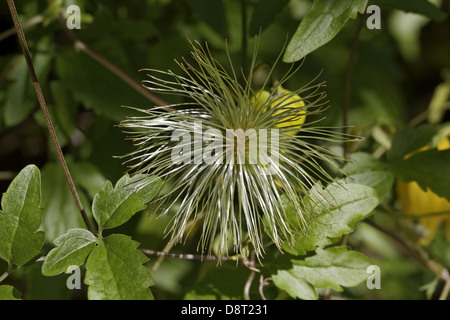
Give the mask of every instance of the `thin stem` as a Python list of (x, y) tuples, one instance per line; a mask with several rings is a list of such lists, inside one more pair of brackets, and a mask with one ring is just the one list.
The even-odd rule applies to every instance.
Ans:
[(12, 180), (16, 175), (16, 173), (11, 171), (0, 171), (0, 181), (3, 180)]
[(253, 251), (250, 259), (247, 266), (249, 267), (250, 271), (250, 273), (248, 278), (245, 284), (243, 293), (244, 299), (245, 300), (250, 300), (250, 289), (254, 279), (257, 269), (255, 269), (255, 255), (254, 251)]
[(13, 20), (24, 56), (28, 67), (32, 82), (36, 92), (40, 107), (43, 113), (51, 139), (56, 150), (59, 161), (62, 167), (73, 196), (87, 228), (92, 232), (93, 232), (91, 225), (82, 205), (74, 183), (67, 165), (59, 143), (54, 129), (53, 124), (46, 106), (46, 103), (40, 86), (37, 77), (32, 61), (25, 36), (16, 10), (15, 5), (13, 0), (7, 0), (8, 4)]
[(450, 275), (448, 271), (446, 270), (444, 270), (441, 277), (446, 279), (444, 287), (441, 294), (439, 298), (439, 300), (447, 300), (450, 293)]
[[(358, 25), (356, 33), (352, 42), (350, 54), (347, 65), (346, 73), (345, 78), (344, 99), (342, 113), (342, 119), (343, 133), (346, 134), (348, 133), (348, 115), (351, 96), (351, 91), (353, 72), (354, 66), (360, 35), (366, 19), (366, 14), (362, 14), (360, 17), (359, 25)], [(346, 157), (348, 153), (349, 149), (349, 143), (346, 139), (344, 142), (344, 157)]]
[(367, 219), (363, 221), (372, 227), (388, 236), (393, 240), (401, 247), (404, 249), (407, 254), (420, 263), (425, 267), (445, 281), (450, 281), (445, 277), (444, 277), (446, 269), (444, 268), (434, 261), (426, 257), (417, 249), (413, 247), (396, 234), (388, 230), (387, 230), (370, 220)]
[[(157, 260), (153, 266), (151, 270), (151, 273), (154, 274), (159, 268), (164, 259), (165, 259), (166, 255), (159, 255), (158, 259)], [(174, 245), (174, 242), (169, 242), (164, 248), (162, 253), (167, 254), (168, 254)]]
[(414, 219), (418, 219), (434, 217), (446, 216), (450, 215), (450, 211), (441, 211), (439, 212), (433, 212), (421, 214), (407, 214), (399, 212), (393, 212), (395, 213), (402, 216), (404, 218)]
[(0, 277), (0, 283), (2, 282), (10, 275), (19, 268), (13, 268), (12, 265), (8, 265), (8, 267), (7, 271), (3, 273)]
[(249, 276), (245, 284), (244, 289), (244, 300), (250, 300), (250, 289), (254, 279), (256, 273), (255, 271), (251, 269), (250, 272)]
[(260, 281), (259, 292), (262, 299), (263, 300), (267, 300), (267, 299), (264, 294), (264, 287), (268, 285), (270, 280), (271, 282), (272, 278), (264, 278), (264, 277), (262, 274), (260, 277)]
[[(43, 15), (40, 15), (40, 14), (31, 18), (23, 23), (23, 28), (25, 29), (34, 25), (41, 23), (44, 19)], [(0, 42), (9, 37), (10, 36), (14, 35), (16, 32), (16, 28), (14, 27), (0, 33)]]
[(228, 257), (222, 257), (207, 255), (206, 256), (193, 254), (179, 254), (166, 252), (162, 251), (158, 251), (146, 249), (140, 249), (141, 252), (148, 256), (153, 256), (169, 258), (181, 259), (188, 260), (198, 260), (205, 261), (203, 260), (214, 261), (228, 261), (232, 259)]
[(0, 277), (0, 283), (6, 279), (9, 275), (11, 273), (7, 272), (4, 272)]
[[(145, 97), (156, 104), (160, 106), (165, 106), (169, 104), (166, 101), (153, 94), (139, 83), (132, 78), (122, 70), (107, 59), (95, 51), (91, 49), (88, 45), (77, 39), (75, 33), (69, 29), (64, 27), (64, 30), (68, 37), (71, 41), (76, 51), (81, 51), (83, 52), (98, 62), (117, 76)], [(64, 16), (62, 10), (59, 13), (59, 19), (64, 26), (65, 26)], [(173, 108), (167, 107), (168, 110)]]
[(241, 4), (242, 24), (242, 38), (241, 51), (242, 57), (241, 55), (242, 63), (242, 68), (244, 72), (244, 75), (247, 70), (247, 51), (248, 46), (247, 15), (247, 0), (241, 0)]

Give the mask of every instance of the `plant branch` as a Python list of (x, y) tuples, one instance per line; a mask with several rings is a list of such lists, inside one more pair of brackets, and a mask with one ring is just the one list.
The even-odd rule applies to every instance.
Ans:
[(396, 234), (390, 231), (385, 229), (379, 225), (372, 221), (367, 218), (364, 222), (379, 231), (391, 238), (393, 240), (411, 257), (420, 263), (429, 270), (436, 275), (446, 282), (450, 282), (450, 277), (445, 277), (445, 274), (448, 274), (448, 271), (443, 267), (434, 261), (424, 256), (422, 252), (412, 246)]
[(9, 275), (10, 273), (6, 271), (6, 272), (3, 273), (0, 277), (0, 283), (4, 281)]
[(392, 239), (401, 247), (405, 250), (405, 252), (441, 279), (445, 284), (442, 292), (439, 299), (441, 300), (445, 300), (448, 298), (450, 291), (450, 275), (448, 270), (433, 260), (425, 256), (422, 251), (412, 246), (407, 242), (396, 234), (390, 231), (385, 229), (374, 222), (368, 219), (363, 221), (377, 230), (383, 233)]
[[(25, 29), (34, 25), (41, 23), (44, 19), (43, 15), (38, 14), (38, 15), (35, 16), (24, 22), (22, 26)], [(14, 35), (16, 32), (16, 28), (14, 27), (0, 33), (0, 42), (9, 37), (10, 36)]]
[[(59, 11), (59, 19), (63, 26), (65, 32), (72, 43), (76, 51), (81, 51), (83, 52), (98, 62), (113, 73), (138, 92), (151, 101), (160, 106), (165, 106), (169, 104), (162, 99), (155, 95), (145, 88), (139, 83), (132, 78), (126, 73), (107, 59), (95, 51), (91, 49), (88, 45), (83, 42), (78, 40), (74, 32), (69, 29), (65, 27), (65, 23), (63, 11)], [(168, 107), (167, 109), (172, 109)]]
[(439, 298), (439, 300), (447, 300), (449, 296), (450, 290), (450, 275), (448, 271), (446, 270), (445, 269), (442, 273), (442, 274), (441, 278), (445, 278), (445, 284), (441, 294)]
[(19, 268), (17, 267), (18, 268), (14, 268), (10, 265), (9, 264), (7, 271), (3, 273), (0, 277), (0, 283), (2, 282), (8, 277), (15, 271)]
[(221, 257), (208, 255), (204, 256), (205, 255), (187, 254), (179, 254), (166, 252), (162, 251), (158, 251), (146, 249), (140, 249), (141, 252), (148, 256), (153, 256), (169, 258), (181, 259), (188, 260), (198, 260), (205, 261), (203, 260), (214, 261), (227, 261), (232, 260), (228, 257)]
[(261, 274), (260, 279), (259, 292), (262, 299), (263, 300), (267, 300), (267, 299), (264, 294), (264, 287), (269, 285), (269, 281), (272, 281), (272, 278), (264, 278), (263, 274), (262, 276)]
[(80, 212), (87, 228), (92, 232), (93, 230), (85, 211), (82, 205), (74, 183), (67, 165), (62, 151), (55, 132), (52, 121), (50, 117), (42, 91), (37, 78), (30, 54), (25, 36), (13, 0), (7, 0), (20, 43), (29, 71), (37, 96), (39, 104), (44, 116), (50, 136), (57, 153), (58, 159), (62, 167), (71, 191)]
[[(351, 97), (351, 91), (353, 72), (354, 66), (360, 35), (366, 20), (366, 13), (360, 15), (359, 25), (358, 25), (356, 33), (352, 42), (351, 49), (347, 65), (345, 78), (344, 97), (342, 113), (342, 119), (343, 133), (346, 135), (348, 132), (348, 116), (349, 108)], [(348, 155), (349, 143), (346, 139), (343, 146), (344, 148), (344, 157)]]
[(250, 260), (248, 262), (247, 266), (250, 270), (250, 273), (248, 278), (245, 284), (243, 294), (244, 300), (250, 300), (250, 289), (254, 279), (255, 275), (258, 270), (259, 273), (259, 270), (255, 268), (255, 255), (254, 251), (252, 251)]

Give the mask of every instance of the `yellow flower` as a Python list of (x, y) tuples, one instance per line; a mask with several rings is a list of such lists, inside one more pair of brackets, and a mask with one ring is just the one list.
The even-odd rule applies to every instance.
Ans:
[[(450, 211), (450, 201), (437, 195), (429, 189), (425, 191), (415, 182), (404, 183), (399, 181), (397, 184), (397, 194), (404, 214), (417, 216), (428, 215), (435, 213)], [(420, 240), (421, 245), (427, 245), (432, 242), (435, 237), (441, 223), (445, 222), (447, 240), (450, 241), (450, 214), (448, 215), (437, 215), (419, 219), (420, 224), (425, 227), (428, 232), (428, 235)], [(450, 149), (450, 139), (444, 138), (438, 143), (438, 150), (443, 150)], [(427, 146), (417, 151), (420, 152), (430, 148)]]
[[(295, 135), (304, 123), (306, 118), (306, 110), (304, 101), (300, 96), (278, 85), (272, 92), (265, 90), (256, 92), (256, 93), (251, 99), (251, 103), (254, 104), (256, 99), (256, 109), (258, 110), (269, 102), (270, 104), (270, 109), (276, 109), (274, 116), (284, 113), (287, 115), (282, 122), (278, 123), (273, 127), (278, 128), (282, 128), (299, 129), (286, 132), (287, 135)], [(292, 108), (303, 108), (300, 112), (293, 112)], [(265, 113), (267, 110), (263, 110)]]

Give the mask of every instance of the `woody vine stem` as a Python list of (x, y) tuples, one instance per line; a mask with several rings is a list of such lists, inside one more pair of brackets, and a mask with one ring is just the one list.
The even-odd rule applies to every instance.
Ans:
[(77, 191), (66, 162), (60, 145), (56, 135), (52, 121), (47, 108), (46, 104), (32, 61), (26, 39), (13, 0), (7, 0), (11, 14), (17, 33), (20, 45), (22, 49), (28, 68), (38, 100), (39, 104), (44, 116), (48, 131), (57, 154), (58, 159), (61, 165), (73, 196), (80, 213), (88, 230), (92, 232), (94, 231), (91, 225), (84, 209), (82, 205)]
[[(23, 52), (40, 107), (43, 113), (49, 134), (57, 154), (58, 160), (63, 170), (70, 189), (80, 213), (89, 231), (95, 232), (87, 216), (82, 204), (60, 145), (56, 135), (50, 115), (47, 108), (46, 102), (33, 65), (30, 53), (21, 23), (19, 19), (15, 5), (13, 0), (7, 0), (19, 42)], [(116, 66), (109, 61), (92, 50), (82, 42), (78, 40), (70, 30), (66, 30), (69, 37), (72, 41), (75, 49), (81, 50), (98, 62), (114, 73), (128, 84), (150, 100), (159, 105), (166, 105), (166, 102), (146, 90), (137, 83)], [(148, 256), (157, 256), (161, 258), (167, 257), (174, 258), (194, 260), (219, 260), (219, 258), (214, 256), (182, 255), (178, 255), (144, 249), (140, 250)], [(0, 276), (0, 282), (9, 276), (15, 270), (9, 270)], [(45, 257), (40, 257), (39, 261), (45, 260)], [(225, 257), (220, 260), (228, 260)]]

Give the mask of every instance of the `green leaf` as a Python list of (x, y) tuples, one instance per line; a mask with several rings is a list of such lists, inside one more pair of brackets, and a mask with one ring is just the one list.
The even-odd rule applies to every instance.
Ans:
[(23, 300), (19, 297), (21, 297), (21, 293), (15, 288), (11, 286), (7, 285), (2, 285), (4, 286), (0, 286), (0, 300)]
[(250, 23), (249, 32), (250, 36), (255, 36), (261, 31), (265, 30), (274, 20), (276, 16), (287, 4), (290, 0), (260, 0), (256, 5), (254, 9)]
[(235, 265), (227, 265), (219, 268), (215, 268), (207, 273), (204, 279), (195, 285), (193, 289), (187, 293), (184, 299), (187, 300), (238, 300), (243, 299), (243, 289), (248, 278), (249, 274), (249, 269), (241, 267), (237, 269)]
[(75, 183), (84, 189), (91, 198), (93, 199), (97, 193), (102, 187), (106, 181), (106, 179), (96, 166), (95, 166), (89, 162), (77, 162), (69, 164), (70, 169), (74, 177)]
[(380, 202), (387, 196), (393, 186), (394, 180), (392, 173), (384, 168), (383, 164), (369, 154), (365, 153), (356, 153), (351, 155), (351, 159), (355, 162), (346, 165), (343, 170), (349, 177), (344, 180), (348, 183), (354, 183), (369, 186), (375, 189), (378, 195), (378, 198)]
[(73, 266), (81, 266), (95, 246), (97, 242), (97, 238), (89, 231), (84, 229), (71, 229), (65, 234), (54, 240), (57, 247), (51, 250), (47, 256), (42, 267), (42, 273), (46, 276), (54, 276), (67, 271), (67, 270)]
[(72, 133), (76, 128), (76, 121), (77, 105), (70, 92), (62, 81), (52, 81), (50, 84), (50, 88), (55, 105), (53, 115), (53, 121), (58, 123), (65, 137), (70, 137)]
[[(44, 207), (44, 211), (43, 230), (46, 232), (47, 240), (51, 241), (65, 233), (70, 229), (79, 228), (83, 227), (84, 223), (73, 197), (62, 169), (58, 163), (47, 163), (42, 170), (42, 203)], [(78, 192), (83, 204), (87, 209), (85, 202), (86, 197), (82, 189), (78, 187)], [(73, 167), (70, 162), (68, 161), (69, 168)], [(74, 176), (75, 181), (79, 177)]]
[(125, 117), (133, 113), (130, 109), (122, 108), (123, 105), (145, 107), (149, 107), (154, 104), (141, 95), (114, 74), (94, 60), (82, 52), (78, 53), (72, 49), (58, 53), (56, 60), (56, 67), (57, 73), (71, 91), (75, 99), (82, 102), (86, 108), (94, 110), (97, 115), (102, 115), (115, 121), (120, 121)]
[(203, 20), (215, 31), (220, 35), (226, 37), (227, 35), (227, 22), (225, 14), (225, 10), (223, 0), (187, 0), (187, 2), (194, 11), (198, 13), (199, 17)]
[(45, 236), (44, 232), (37, 232), (43, 217), (43, 211), (40, 206), (41, 196), (40, 173), (38, 168), (32, 164), (23, 169), (11, 183), (7, 191), (3, 196), (1, 201), (2, 209), (0, 212), (0, 257), (12, 265), (22, 266), (38, 255), (44, 243)]
[(42, 274), (42, 262), (39, 262), (26, 267), (25, 271), (26, 291), (24, 295), (24, 300), (69, 300), (74, 292), (73, 290), (69, 289), (67, 285), (68, 275), (65, 274), (61, 274), (57, 276), (47, 277)]
[[(306, 235), (300, 234), (296, 236), (293, 248), (287, 244), (282, 247), (288, 252), (298, 255), (304, 254), (308, 251), (316, 250), (317, 247), (323, 247), (332, 243), (330, 239), (340, 237), (343, 235), (351, 232), (357, 222), (364, 219), (369, 216), (379, 203), (376, 191), (372, 188), (367, 186), (356, 184), (345, 184), (340, 185), (333, 183), (324, 190), (320, 185), (316, 185), (310, 192), (310, 197), (307, 201), (312, 210), (317, 213), (311, 223)], [(284, 202), (285, 210), (290, 211), (292, 215), (295, 215), (295, 210), (289, 203)], [(325, 200), (321, 200), (321, 195)]]
[[(131, 177), (125, 175), (119, 180), (114, 188), (108, 180), (94, 199), (92, 208), (94, 217), (98, 224), (100, 230), (114, 228), (126, 222), (136, 213), (146, 207), (146, 203), (150, 201), (155, 196), (159, 189), (160, 183), (160, 179), (154, 176), (141, 174)], [(134, 191), (137, 187), (138, 191)]]
[[(32, 111), (37, 102), (36, 96), (25, 60), (21, 56), (20, 59), (11, 71), (7, 80), (11, 81), (4, 106), (4, 121), (7, 126), (13, 126), (24, 120)], [(33, 60), (33, 64), (37, 75), (40, 81), (43, 81), (50, 65), (51, 60), (51, 56), (47, 54), (36, 54)]]
[(431, 142), (432, 138), (435, 136), (438, 131), (438, 127), (431, 125), (423, 125), (417, 128), (407, 127), (400, 130), (396, 133), (393, 139), (391, 149), (388, 155), (388, 159), (391, 161), (399, 160), (403, 160), (403, 158), (411, 153), (416, 151), (427, 144)]
[(286, 62), (294, 62), (300, 60), (305, 56), (333, 39), (343, 27), (349, 18), (356, 18), (358, 13), (363, 13), (367, 4), (367, 0), (344, 0), (340, 1), (330, 0), (315, 0), (313, 6), (303, 19), (293, 37), (288, 44), (283, 60)]
[(404, 182), (416, 181), (420, 186), (424, 190), (430, 189), (439, 196), (444, 197), (450, 200), (450, 150), (437, 151), (437, 149), (433, 149), (417, 153), (407, 159), (397, 159), (391, 163), (392, 170), (398, 179)]
[(86, 271), (85, 283), (89, 285), (88, 296), (89, 300), (147, 300), (154, 299), (149, 288), (153, 283), (150, 271), (141, 264), (148, 262), (148, 258), (144, 254), (137, 250), (139, 244), (126, 235), (114, 234), (104, 239), (99, 244), (92, 252), (89, 257), (86, 264), (87, 273)]
[(423, 15), (433, 20), (439, 21), (443, 21), (447, 16), (447, 14), (428, 1), (426, 0), (413, 0), (415, 1), (407, 0), (371, 0), (372, 3), (381, 7), (382, 8), (389, 8), (402, 10), (402, 11), (415, 13)]
[(345, 247), (333, 247), (323, 250), (318, 250), (314, 256), (301, 260), (291, 260), (293, 266), (286, 270), (279, 270), (271, 276), (276, 286), (284, 290), (290, 295), (295, 298), (310, 300), (314, 300), (319, 297), (315, 288), (331, 288), (337, 291), (343, 291), (342, 287), (353, 287), (368, 279), (367, 268), (372, 264), (368, 258), (360, 252), (350, 251)]

